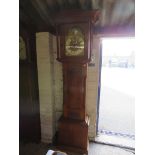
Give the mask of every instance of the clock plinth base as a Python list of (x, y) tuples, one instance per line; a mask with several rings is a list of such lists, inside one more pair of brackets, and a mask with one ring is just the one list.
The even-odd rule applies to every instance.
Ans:
[(88, 154), (88, 144), (89, 146), (88, 139), (88, 132), (89, 120), (88, 115), (85, 120), (81, 121), (82, 120), (69, 119), (61, 117), (59, 121), (58, 134), (57, 141), (57, 145), (59, 149), (63, 150), (72, 151), (70, 152), (84, 153)]

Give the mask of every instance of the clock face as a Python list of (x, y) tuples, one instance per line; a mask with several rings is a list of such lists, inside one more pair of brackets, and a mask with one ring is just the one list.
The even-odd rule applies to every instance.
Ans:
[(19, 59), (21, 60), (25, 60), (26, 58), (26, 46), (24, 41), (22, 37), (20, 35), (19, 40)]
[(66, 35), (65, 40), (65, 55), (68, 56), (84, 56), (84, 36), (80, 28), (74, 27), (72, 28), (68, 31), (67, 37)]

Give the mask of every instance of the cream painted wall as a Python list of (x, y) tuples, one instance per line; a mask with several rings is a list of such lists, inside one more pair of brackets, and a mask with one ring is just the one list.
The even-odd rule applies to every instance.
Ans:
[(99, 72), (99, 66), (100, 44), (100, 38), (97, 36), (93, 36), (92, 56), (93, 60), (91, 63), (94, 63), (95, 66), (89, 66), (88, 64), (87, 77), (86, 83), (87, 81), (86, 88), (86, 110), (88, 114), (90, 117), (90, 121), (89, 130), (88, 135), (89, 133), (89, 139), (94, 139), (96, 135), (96, 129), (97, 109), (98, 91)]
[(50, 42), (51, 38), (49, 33), (45, 32), (41, 33), (37, 33), (36, 36), (36, 43), (37, 57), (38, 75), (39, 94), (40, 107), (40, 111), (41, 129), (41, 141), (46, 143), (51, 142), (55, 131), (53, 126), (55, 118), (54, 115), (54, 98), (53, 79), (53, 66), (52, 64), (53, 62), (51, 58), (50, 51), (51, 45), (50, 47)]
[[(36, 33), (37, 58), (38, 72), (39, 93), (40, 101), (40, 108), (41, 128), (41, 132), (42, 142), (46, 142), (47, 143), (52, 142), (52, 138), (54, 135), (57, 128), (57, 123), (62, 113), (63, 97), (63, 87), (62, 68), (62, 64), (57, 61), (56, 58), (56, 53), (57, 49), (56, 44), (56, 37), (47, 32)], [(93, 47), (92, 51), (94, 56), (94, 60), (95, 66), (90, 67), (88, 66), (87, 80), (86, 91), (86, 110), (90, 117), (89, 136), (90, 139), (94, 139), (96, 135), (96, 128), (97, 102), (98, 86), (99, 64), (99, 43), (100, 41), (98, 37), (94, 36), (93, 39)]]

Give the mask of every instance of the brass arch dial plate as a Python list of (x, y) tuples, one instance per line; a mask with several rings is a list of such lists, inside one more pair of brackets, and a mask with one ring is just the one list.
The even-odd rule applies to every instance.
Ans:
[(72, 27), (68, 32), (66, 37), (65, 38), (65, 55), (68, 56), (84, 56), (84, 44), (85, 46), (84, 38), (84, 34), (83, 34), (81, 29), (77, 27)]

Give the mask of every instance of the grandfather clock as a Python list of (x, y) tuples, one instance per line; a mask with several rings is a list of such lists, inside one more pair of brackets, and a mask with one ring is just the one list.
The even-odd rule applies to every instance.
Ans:
[(82, 153), (88, 153), (88, 135), (89, 117), (86, 113), (85, 103), (86, 89), (87, 65), (91, 58), (91, 51), (92, 33), (92, 29), (93, 23), (97, 20), (99, 13), (98, 11), (80, 11), (76, 10), (74, 11), (64, 11), (57, 14), (56, 19), (57, 46), (58, 51), (57, 52), (57, 60), (62, 62), (63, 68), (63, 114), (59, 120), (57, 144), (65, 149), (67, 149)]

